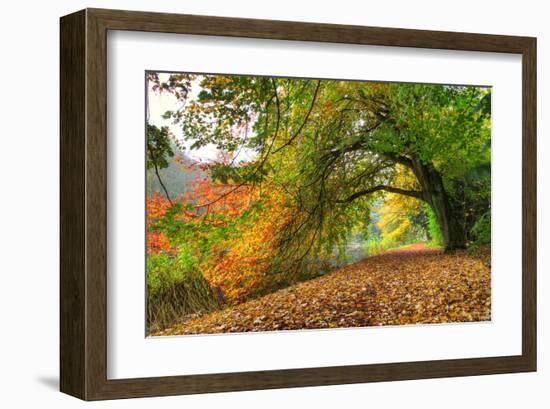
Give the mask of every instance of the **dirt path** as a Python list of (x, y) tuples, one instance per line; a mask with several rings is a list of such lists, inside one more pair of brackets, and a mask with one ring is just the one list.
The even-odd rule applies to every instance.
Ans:
[(461, 251), (450, 254), (444, 254), (437, 250), (426, 248), (422, 242), (408, 247), (368, 258), (312, 280), (298, 284), (237, 306), (189, 320), (154, 335), (166, 335), (280, 330), (285, 329), (324, 328), (474, 321), (490, 321), (490, 267), (480, 259)]

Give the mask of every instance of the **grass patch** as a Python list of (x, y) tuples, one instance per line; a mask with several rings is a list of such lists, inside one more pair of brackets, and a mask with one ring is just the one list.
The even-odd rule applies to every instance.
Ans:
[(149, 255), (147, 262), (147, 332), (152, 333), (163, 329), (179, 321), (186, 316), (212, 311), (221, 307), (223, 300), (210, 286), (206, 280), (196, 268), (192, 260), (186, 259), (185, 255), (174, 257), (162, 253), (155, 255)]

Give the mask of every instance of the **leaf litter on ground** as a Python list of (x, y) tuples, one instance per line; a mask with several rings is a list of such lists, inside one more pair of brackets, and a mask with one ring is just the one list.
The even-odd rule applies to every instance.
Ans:
[(488, 249), (475, 255), (462, 251), (444, 253), (439, 250), (427, 248), (422, 242), (405, 248), (370, 257), (317, 278), (297, 284), (256, 299), (219, 311), (190, 318), (168, 329), (151, 334), (155, 336), (309, 329), (336, 328), (439, 323), (485, 321), (491, 320), (491, 276)]

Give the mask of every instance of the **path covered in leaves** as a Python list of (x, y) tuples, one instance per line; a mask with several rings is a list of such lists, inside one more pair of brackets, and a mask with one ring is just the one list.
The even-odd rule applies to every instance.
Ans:
[(446, 254), (430, 249), (420, 243), (410, 247), (371, 257), (334, 271), (321, 277), (304, 282), (231, 308), (190, 319), (169, 329), (152, 335), (171, 335), (282, 330), (287, 329), (310, 329), (348, 327), (477, 321), (491, 320), (490, 270), (487, 253), (484, 257), (474, 257), (463, 251)]

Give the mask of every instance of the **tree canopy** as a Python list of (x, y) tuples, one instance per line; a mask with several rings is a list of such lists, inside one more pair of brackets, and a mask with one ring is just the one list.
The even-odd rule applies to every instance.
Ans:
[[(170, 77), (166, 84), (185, 86), (186, 92), (178, 94), (185, 104), (183, 109), (165, 113), (181, 126), (185, 137), (194, 149), (213, 144), (222, 151), (235, 154), (244, 149), (256, 152), (256, 160), (245, 163), (231, 162), (212, 165), (212, 175), (219, 180), (245, 184), (262, 184), (267, 180), (285, 190), (293, 208), (293, 220), (287, 227), (286, 238), (282, 242), (310, 243), (314, 246), (336, 242), (356, 215), (368, 210), (370, 197), (378, 191), (388, 191), (431, 201), (428, 191), (435, 186), (422, 186), (427, 182), (416, 167), (426, 167), (441, 176), (443, 189), (451, 196), (447, 200), (459, 199), (469, 174), (490, 163), (490, 89), (476, 87), (328, 80), (309, 80), (265, 77), (209, 75), (199, 76), (178, 74)], [(417, 176), (415, 183), (403, 185), (395, 181), (400, 165)], [(194, 86), (201, 88), (197, 98), (187, 101), (188, 91)]]

